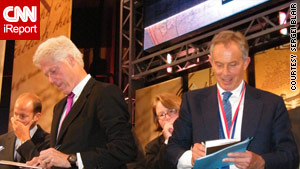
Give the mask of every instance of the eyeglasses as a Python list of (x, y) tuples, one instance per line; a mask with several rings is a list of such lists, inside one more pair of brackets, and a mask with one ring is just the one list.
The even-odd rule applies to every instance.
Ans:
[(174, 109), (167, 109), (167, 111), (165, 112), (160, 112), (157, 116), (159, 120), (163, 120), (166, 119), (166, 115), (170, 115), (168, 116), (173, 117), (177, 115), (178, 114), (178, 110)]

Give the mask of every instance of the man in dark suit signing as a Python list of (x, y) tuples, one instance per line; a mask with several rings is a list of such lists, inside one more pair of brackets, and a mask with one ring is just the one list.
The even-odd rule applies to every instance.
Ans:
[(245, 152), (229, 153), (227, 157), (223, 159), (223, 162), (233, 162), (234, 165), (226, 166), (226, 168), (277, 169), (295, 169), (299, 165), (297, 148), (290, 129), (290, 123), (287, 110), (282, 98), (273, 94), (260, 90), (254, 88), (246, 84), (243, 79), (244, 70), (246, 70), (250, 61), (248, 55), (249, 47), (246, 39), (240, 32), (226, 31), (216, 34), (211, 43), (209, 61), (214, 71), (217, 84), (214, 86), (189, 92), (184, 94), (179, 117), (174, 124), (174, 131), (166, 148), (166, 153), (169, 161), (179, 168), (192, 168), (196, 159), (205, 156), (205, 146), (200, 143), (210, 140), (236, 138), (234, 139), (244, 140), (248, 137), (254, 137)]
[(83, 56), (71, 40), (64, 36), (59, 37), (51, 38), (41, 44), (38, 48), (33, 58), (34, 64), (48, 77), (49, 81), (60, 89), (67, 96), (57, 103), (54, 108), (52, 126), (51, 125), (50, 144), (51, 148), (41, 152), (39, 157), (34, 159), (26, 164), (33, 165), (39, 165), (45, 168), (57, 167), (66, 168), (83, 168), (88, 169), (101, 168), (105, 169), (112, 168), (116, 169), (124, 167), (124, 164), (134, 159), (136, 154), (136, 148), (131, 131), (131, 125), (129, 122), (129, 115), (125, 101), (119, 88), (115, 86), (97, 81), (84, 71)]
[[(11, 119), (11, 123), (14, 131), (9, 132), (0, 136), (0, 146), (2, 146), (0, 153), (0, 160), (16, 161), (21, 162), (25, 162), (32, 159), (33, 157), (38, 156), (40, 151), (49, 148), (49, 134), (44, 131), (37, 123), (41, 116), (42, 105), (41, 100), (36, 94), (32, 93), (22, 93), (17, 99), (14, 106), (14, 113)], [(1, 169), (13, 169), (17, 167), (1, 165), (0, 166)]]

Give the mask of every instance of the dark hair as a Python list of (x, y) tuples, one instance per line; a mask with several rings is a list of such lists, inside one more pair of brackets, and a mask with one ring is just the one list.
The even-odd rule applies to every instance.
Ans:
[(33, 113), (35, 114), (39, 112), (42, 112), (42, 103), (40, 97), (33, 93), (24, 93), (22, 94), (17, 98), (16, 102), (22, 100), (28, 99), (32, 102), (33, 108)]
[(211, 42), (210, 49), (210, 54), (212, 58), (213, 56), (212, 51), (216, 44), (221, 43), (225, 45), (229, 44), (233, 42), (237, 44), (240, 48), (242, 53), (243, 60), (245, 60), (248, 58), (249, 52), (249, 48), (247, 40), (245, 36), (240, 32), (236, 32), (229, 30), (224, 31), (220, 32), (214, 36)]

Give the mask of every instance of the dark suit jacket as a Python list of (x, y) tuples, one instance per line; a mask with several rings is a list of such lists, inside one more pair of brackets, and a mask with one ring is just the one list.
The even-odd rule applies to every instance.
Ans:
[(134, 159), (136, 154), (136, 147), (134, 143), (134, 139), (131, 132), (131, 125), (129, 122), (129, 114), (127, 109), (127, 105), (124, 100), (121, 90), (116, 86), (96, 81), (95, 79), (91, 78), (87, 83), (77, 101), (73, 105), (68, 115), (65, 119), (61, 127), (58, 137), (57, 136), (57, 132), (59, 121), (65, 107), (67, 98), (66, 97), (56, 104), (54, 108), (53, 119), (51, 129), (51, 136), (50, 143), (51, 147), (55, 147), (59, 146), (59, 151), (68, 154), (73, 154), (80, 152), (85, 169), (104, 168), (103, 169), (124, 167), (124, 164)]
[(146, 158), (146, 165), (147, 169), (174, 169), (177, 167), (173, 167), (169, 164), (167, 164), (167, 162), (165, 158), (164, 157), (164, 153), (163, 153), (166, 146), (165, 142), (164, 144), (164, 138), (162, 134), (151, 141), (145, 146)]
[[(273, 94), (260, 90), (254, 88), (246, 84), (246, 89), (244, 105), (242, 126), (241, 133), (241, 139), (243, 140), (249, 137), (253, 136), (254, 138), (249, 145), (247, 149), (261, 155), (266, 164), (266, 168), (275, 169), (279, 168), (284, 169), (294, 169), (299, 165), (297, 148), (290, 129), (290, 123), (287, 111), (282, 98)], [(218, 139), (219, 133), (219, 125), (218, 121), (219, 115), (219, 111), (217, 97), (217, 85), (210, 87), (189, 92), (184, 94), (179, 117), (174, 124), (174, 131), (172, 136), (169, 140), (169, 144), (166, 148), (166, 152), (170, 161), (173, 165), (177, 165), (178, 160), (185, 151), (190, 149), (191, 145), (209, 140)]]
[(137, 147), (137, 155), (135, 159), (129, 163), (126, 164), (127, 169), (145, 169), (146, 167), (145, 160), (145, 156), (144, 151), (139, 139), (138, 138), (133, 128), (132, 127), (132, 131), (135, 141), (135, 143)]
[[(38, 129), (37, 130), (31, 139), (22, 144), (17, 150), (21, 157), (21, 161), (19, 162), (25, 162), (30, 160), (34, 157), (39, 155), (39, 152), (50, 147), (49, 142), (49, 134), (47, 133), (38, 125)], [(0, 136), (0, 146), (4, 146), (4, 150), (0, 151), (0, 160), (5, 160), (14, 161), (15, 143), (15, 142), (17, 138), (14, 133), (13, 131), (8, 133), (7, 133)], [(4, 166), (0, 165), (0, 169), (16, 169), (16, 167), (8, 166)]]

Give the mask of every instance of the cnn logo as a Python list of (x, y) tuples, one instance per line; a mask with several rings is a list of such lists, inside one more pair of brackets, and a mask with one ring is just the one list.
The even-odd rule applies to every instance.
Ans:
[[(36, 6), (32, 6), (30, 11), (29, 6), (25, 6), (24, 5), (23, 10), (18, 6), (12, 7), (14, 6), (9, 6), (4, 9), (3, 14), (4, 19), (9, 22), (18, 22), (20, 18), (23, 22), (27, 22), (29, 18), (31, 21), (32, 22), (36, 22), (37, 20), (37, 8)], [(13, 12), (13, 17), (11, 17), (9, 16), (9, 12)]]
[(7, 40), (40, 40), (40, 0), (6, 0), (1, 2), (0, 10), (2, 13), (2, 17), (0, 14), (0, 39)]

